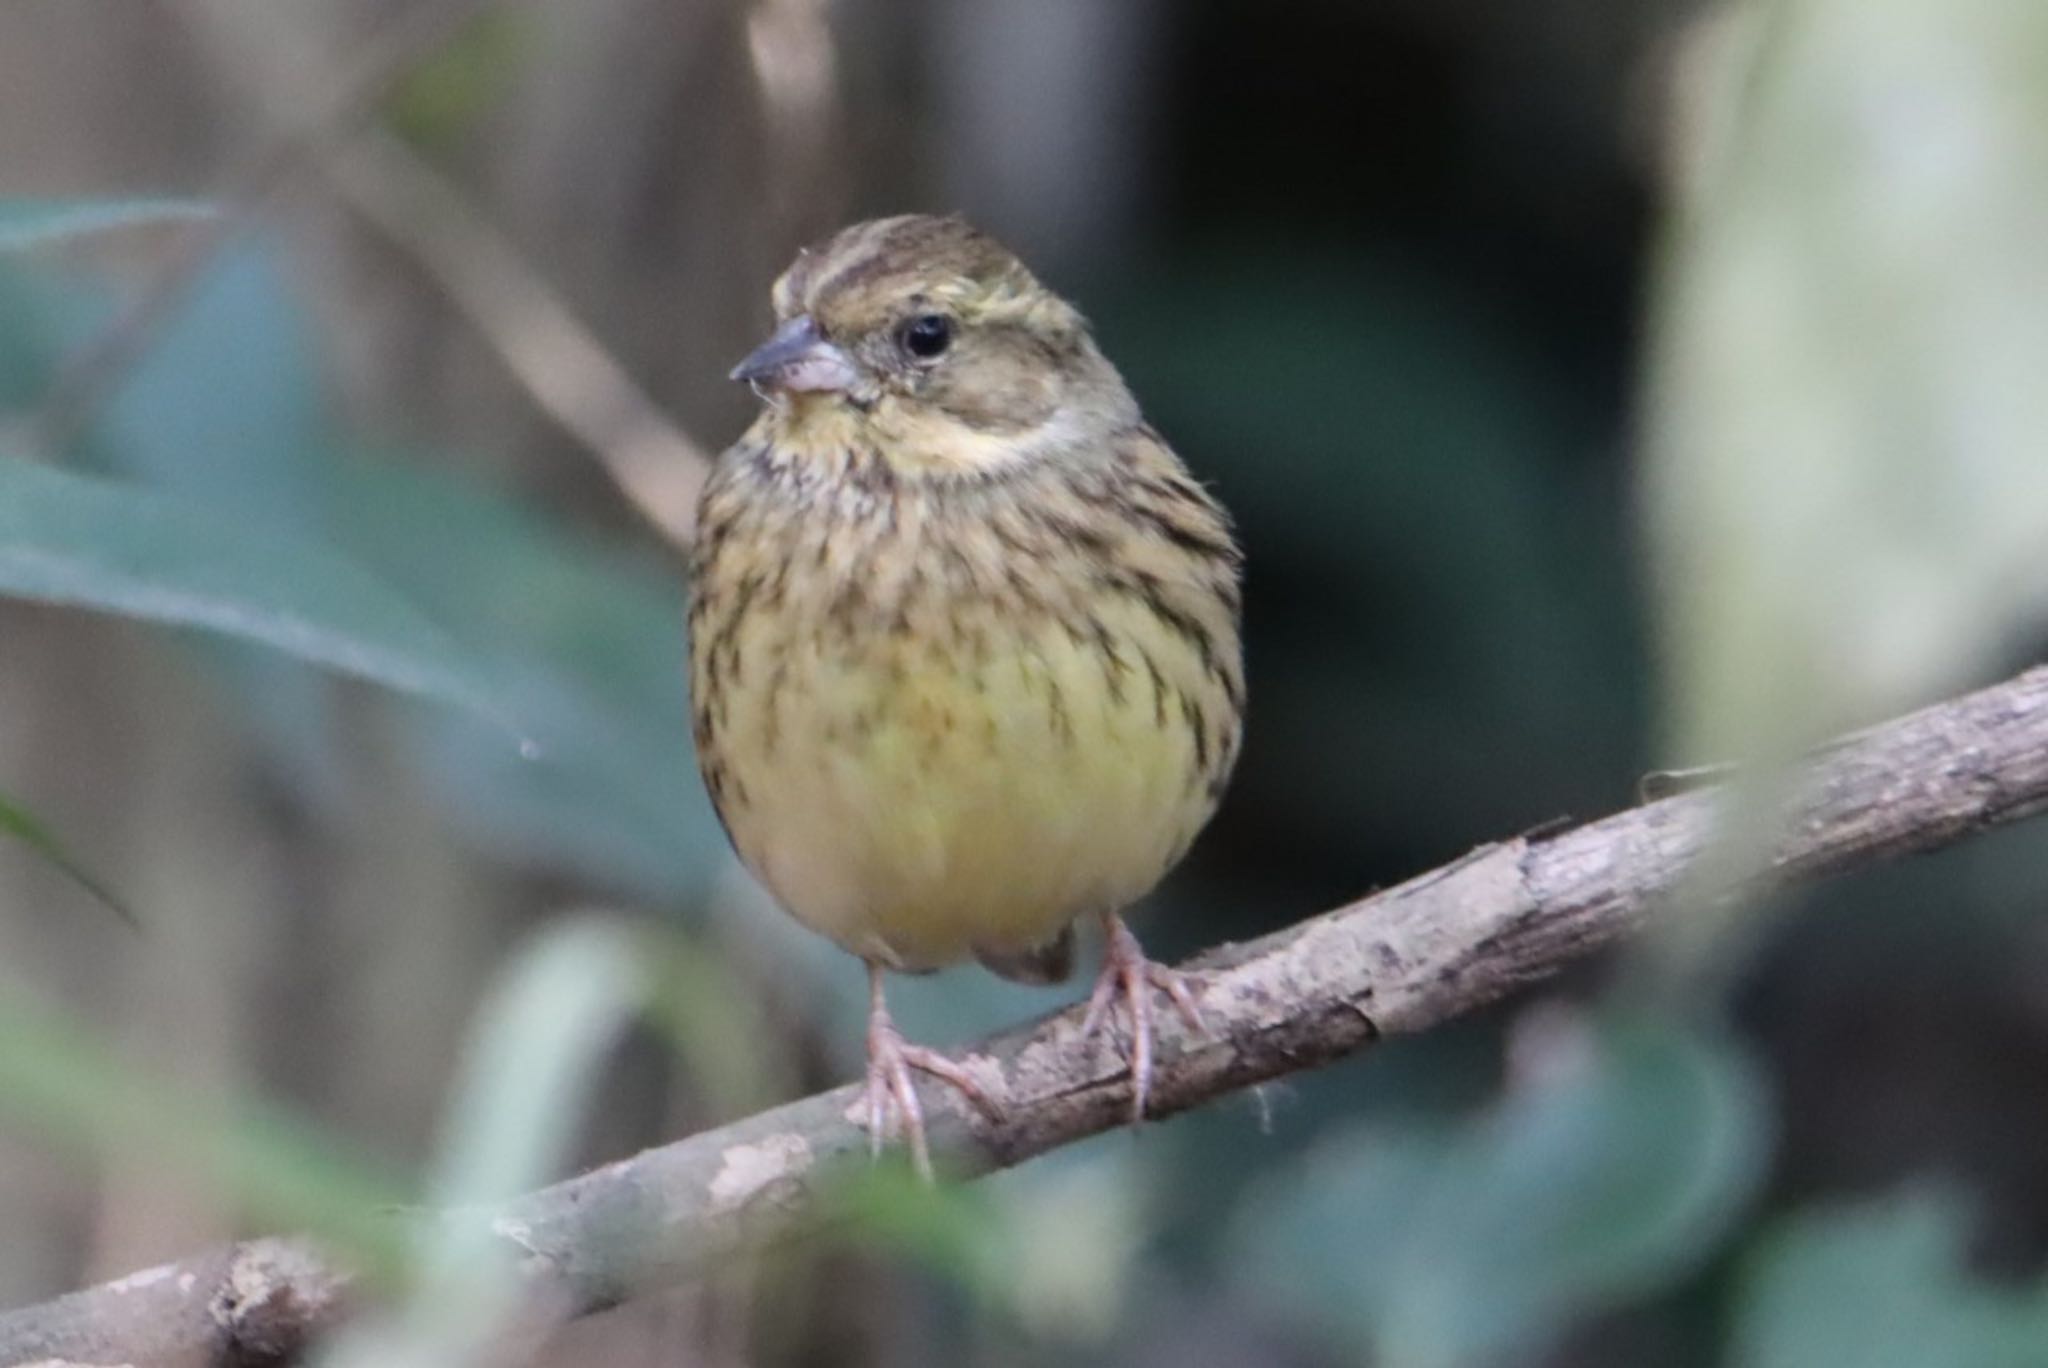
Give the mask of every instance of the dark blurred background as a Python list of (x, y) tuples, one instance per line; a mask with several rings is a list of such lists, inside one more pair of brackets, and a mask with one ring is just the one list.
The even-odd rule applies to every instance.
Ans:
[[(1627, 806), (1656, 754), (1652, 611), (1634, 510), (1632, 421), (1652, 245), (1684, 151), (1681, 73), (1711, 12), (1681, 3), (1250, 0), (631, 0), (482, 4), (407, 52), (382, 95), (333, 111), (321, 96), (419, 6), (367, 0), (197, 0), (143, 5), (13, 0), (0, 10), (0, 191), (11, 196), (213, 195), (293, 149), (132, 371), (91, 386), (92, 421), (67, 462), (155, 485), (348, 553), (404, 591), (472, 655), (542, 747), (524, 762), (491, 725), (251, 651), (59, 609), (0, 601), (0, 787), (44, 816), (149, 924), (133, 937), (43, 864), (0, 846), (0, 984), (68, 1011), (124, 1059), (197, 1098), (260, 1094), (401, 1172), (428, 1162), (470, 1012), (525, 935), (568, 910), (669, 928), (759, 1011), (725, 1094), (650, 1031), (609, 1066), (578, 1148), (592, 1162), (704, 1126), (759, 1098), (844, 1079), (858, 1063), (858, 966), (785, 927), (733, 865), (697, 791), (683, 718), (680, 559), (612, 478), (634, 459), (622, 425), (565, 423), (545, 381), (577, 388), (576, 321), (619, 369), (569, 408), (629, 376), (688, 438), (714, 452), (739, 432), (754, 401), (722, 376), (767, 323), (766, 286), (800, 244), (871, 213), (964, 209), (1084, 308), (1156, 423), (1237, 515), (1249, 554), (1249, 749), (1219, 818), (1140, 924), (1166, 956), (1274, 929), (1518, 831)], [(2048, 964), (2035, 906), (2048, 874), (2035, 832), (2023, 830), (1803, 898), (1741, 980), (1735, 1039), (1714, 1041), (1707, 1119), (1745, 1137), (1698, 1172), (1641, 1173), (1594, 1201), (1515, 1137), (1544, 1130), (1518, 1072), (1588, 1026), (1600, 966), (1489, 1015), (1190, 1117), (1060, 1154), (973, 1197), (1004, 1271), (980, 1281), (913, 1253), (831, 1252), (612, 1313), (564, 1333), (558, 1363), (1618, 1365), (1801, 1361), (1760, 1343), (1842, 1259), (1961, 1281), (1949, 1244), (2006, 1279), (2031, 1279), (2048, 1244)], [(240, 1228), (234, 1189), (137, 1150), (82, 1163), (24, 1108), (0, 1135), (0, 1303), (21, 1303), (187, 1251)], [(78, 350), (177, 258), (189, 230), (170, 225), (0, 263), (0, 408), (34, 416)], [(900, 1013), (914, 1036), (953, 1041), (1066, 1001), (960, 972), (903, 986)], [(1695, 1114), (1654, 1095), (1576, 1151), (1646, 1145)], [(1520, 1201), (1558, 1242), (1496, 1267)], [(1913, 1187), (1861, 1234), (1799, 1223)], [(1418, 1218), (1401, 1195), (1432, 1183), (1494, 1204)], [(688, 489), (680, 456), (649, 487)]]

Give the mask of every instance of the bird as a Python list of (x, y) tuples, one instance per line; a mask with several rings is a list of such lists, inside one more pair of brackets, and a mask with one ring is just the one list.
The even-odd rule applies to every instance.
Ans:
[(1181, 860), (1216, 808), (1240, 752), (1246, 699), (1241, 636), (1242, 556), (1227, 512), (1152, 427), (1080, 312), (1042, 284), (1012, 252), (958, 216), (908, 214), (856, 223), (803, 250), (772, 286), (773, 333), (730, 372), (763, 401), (756, 420), (718, 459), (701, 492), (690, 563), (689, 676), (695, 749), (707, 793), (740, 859), (787, 913), (866, 962), (869, 993), (864, 1121), (875, 1154), (893, 1130), (924, 1177), (933, 1173), (914, 1073), (938, 1078), (992, 1117), (1002, 1104), (957, 1060), (904, 1039), (887, 1010), (885, 977), (976, 961), (1008, 979), (1046, 985), (1071, 975), (1077, 923), (1099, 923), (1105, 950), (1083, 1023), (1093, 1037), (1124, 1012), (1133, 1123), (1145, 1118), (1152, 1084), (1155, 992), (1197, 1033), (1206, 1029), (1191, 977), (1148, 958), (1122, 915)]

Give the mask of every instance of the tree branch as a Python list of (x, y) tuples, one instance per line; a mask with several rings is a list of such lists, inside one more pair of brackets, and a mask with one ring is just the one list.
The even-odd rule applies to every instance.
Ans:
[[(1191, 1038), (1164, 1015), (1155, 1109), (1167, 1114), (1346, 1055), (1381, 1037), (1420, 1032), (1551, 973), (1657, 915), (1711, 832), (1715, 790), (1670, 797), (1560, 834), (1490, 844), (1443, 868), (1252, 943), (1223, 947), (1194, 961), (1213, 1038)], [(513, 1203), (493, 1224), (515, 1250), (536, 1301), (586, 1314), (685, 1278), (721, 1253), (798, 1230), (818, 1219), (829, 1184), (866, 1156), (853, 1087), (811, 1097), (587, 1173)], [(1941, 846), (2048, 808), (2048, 668), (1839, 741), (1811, 761), (1768, 879), (1793, 883)], [(281, 1362), (346, 1313), (351, 1279), (295, 1240), (258, 1240), (0, 1316), (0, 1364), (54, 1357), (96, 1363)], [(983, 1042), (961, 1057), (1006, 1104), (999, 1124), (932, 1099), (934, 1151), (961, 1177), (986, 1173), (1122, 1124), (1129, 1103), (1122, 1061), (1110, 1046), (1081, 1038), (1077, 1008)]]

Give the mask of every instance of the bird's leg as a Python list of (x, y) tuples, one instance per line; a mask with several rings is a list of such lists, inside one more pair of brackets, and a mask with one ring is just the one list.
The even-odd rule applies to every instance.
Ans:
[(1192, 1031), (1205, 1035), (1209, 1032), (1188, 985), (1187, 976), (1147, 958), (1137, 940), (1119, 915), (1104, 913), (1105, 958), (1090, 997), (1082, 1028), (1084, 1035), (1092, 1035), (1102, 1029), (1116, 1000), (1121, 997), (1131, 1019), (1130, 1061), (1132, 1084), (1132, 1123), (1141, 1123), (1145, 1116), (1151, 1085), (1154, 1038), (1152, 992), (1155, 988), (1167, 996)]
[(1000, 1118), (999, 1109), (976, 1078), (959, 1063), (937, 1051), (908, 1043), (894, 1025), (885, 1005), (882, 966), (868, 962), (870, 1004), (867, 1043), (866, 1106), (871, 1155), (879, 1159), (892, 1104), (900, 1120), (902, 1134), (910, 1149), (914, 1169), (924, 1181), (934, 1180), (922, 1109), (911, 1071), (922, 1071), (951, 1085), (991, 1118)]

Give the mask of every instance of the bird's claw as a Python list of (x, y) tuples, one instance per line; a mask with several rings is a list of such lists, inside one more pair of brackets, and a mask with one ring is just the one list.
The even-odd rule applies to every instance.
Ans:
[(1105, 918), (1105, 959), (1092, 991), (1082, 1025), (1083, 1036), (1093, 1036), (1103, 1029), (1116, 1002), (1121, 997), (1131, 1021), (1130, 1061), (1132, 1101), (1131, 1120), (1135, 1126), (1144, 1120), (1151, 1091), (1154, 1033), (1152, 990), (1164, 993), (1192, 1032), (1206, 1036), (1211, 1034), (1190, 989), (1190, 976), (1149, 959), (1120, 917)]
[(941, 1052), (906, 1042), (877, 998), (870, 1015), (866, 1083), (866, 1115), (871, 1157), (879, 1160), (893, 1107), (916, 1174), (926, 1182), (935, 1180), (923, 1111), (912, 1074), (919, 1071), (947, 1083), (991, 1120), (1001, 1120), (1001, 1109), (979, 1080), (964, 1066)]

